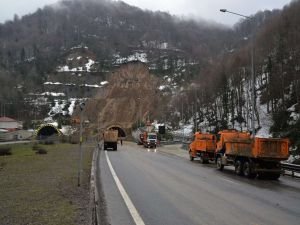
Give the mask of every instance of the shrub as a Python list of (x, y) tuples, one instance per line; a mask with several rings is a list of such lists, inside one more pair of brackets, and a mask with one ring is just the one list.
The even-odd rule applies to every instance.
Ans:
[(0, 156), (7, 155), (11, 155), (12, 154), (11, 151), (11, 147), (0, 147)]
[(47, 154), (47, 150), (43, 148), (39, 148), (36, 152), (36, 154)]

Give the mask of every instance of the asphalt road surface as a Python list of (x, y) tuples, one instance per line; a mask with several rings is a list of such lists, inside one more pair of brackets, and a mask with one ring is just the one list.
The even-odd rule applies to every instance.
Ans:
[[(300, 180), (282, 176), (279, 181), (259, 180), (250, 180), (246, 178), (237, 176), (230, 169), (222, 172), (215, 169), (214, 165), (203, 165), (196, 161), (191, 162), (186, 159), (153, 150), (149, 151), (141, 146), (131, 143), (127, 143), (117, 147), (119, 151), (101, 151), (98, 164), (102, 186), (106, 202), (107, 217), (111, 225), (138, 225), (142, 224), (151, 225), (204, 225), (208, 224), (223, 225), (277, 225), (300, 224)], [(113, 177), (110, 165), (115, 172)], [(117, 186), (115, 179), (119, 179)], [(121, 184), (122, 191), (118, 190)]]

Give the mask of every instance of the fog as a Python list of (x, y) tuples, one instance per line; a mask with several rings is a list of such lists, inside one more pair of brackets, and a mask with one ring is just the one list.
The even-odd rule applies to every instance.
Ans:
[[(222, 13), (218, 10), (225, 7), (226, 9), (246, 15), (256, 14), (255, 13), (260, 10), (281, 8), (292, 0), (265, 0), (259, 1), (237, 0), (221, 0), (223, 1), (215, 0), (165, 0), (161, 1), (145, 0), (123, 0), (127, 3), (144, 9), (165, 11), (171, 14), (184, 17), (185, 18), (204, 19), (209, 21), (213, 21), (231, 26), (232, 25), (240, 20), (238, 16)], [(21, 17), (26, 14), (32, 13), (36, 10), (45, 6), (46, 5), (58, 2), (58, 0), (22, 0), (24, 1), (16, 0), (0, 0), (0, 22), (2, 23), (8, 20), (12, 20), (15, 14)], [(93, 0), (96, 1), (106, 1), (104, 0)]]

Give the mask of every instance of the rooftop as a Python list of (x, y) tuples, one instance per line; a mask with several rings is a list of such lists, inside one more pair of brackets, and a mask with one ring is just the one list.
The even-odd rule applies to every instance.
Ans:
[(0, 122), (17, 122), (17, 121), (11, 118), (7, 117), (0, 117)]

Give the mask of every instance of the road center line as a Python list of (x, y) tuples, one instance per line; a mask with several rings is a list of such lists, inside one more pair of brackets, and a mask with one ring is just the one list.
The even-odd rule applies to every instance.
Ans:
[(145, 224), (138, 212), (125, 190), (116, 173), (112, 166), (111, 162), (107, 153), (107, 151), (105, 151), (106, 159), (112, 175), (117, 186), (130, 213), (136, 225), (145, 225)]

